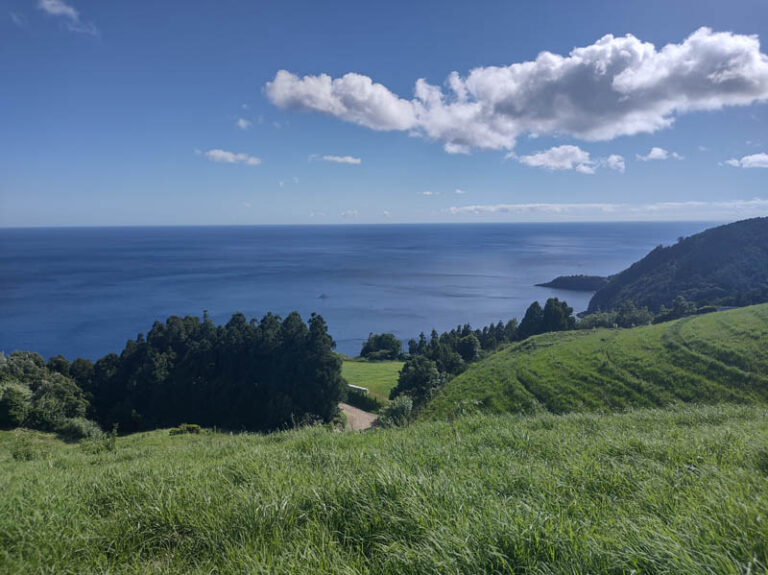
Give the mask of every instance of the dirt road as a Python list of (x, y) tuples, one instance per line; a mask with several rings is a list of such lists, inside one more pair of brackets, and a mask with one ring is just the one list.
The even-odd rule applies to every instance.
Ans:
[(347, 418), (347, 429), (356, 430), (363, 430), (371, 427), (377, 418), (375, 414), (367, 412), (352, 406), (344, 403), (340, 403), (339, 406)]

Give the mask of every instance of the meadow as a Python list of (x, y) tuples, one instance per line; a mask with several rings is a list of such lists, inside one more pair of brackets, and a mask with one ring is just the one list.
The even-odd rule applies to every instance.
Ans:
[(342, 377), (350, 384), (368, 388), (370, 395), (382, 401), (388, 400), (390, 390), (396, 386), (399, 372), (403, 365), (401, 361), (368, 361), (360, 359), (345, 359), (342, 366)]
[(697, 573), (740, 574), (763, 572), (768, 568), (768, 415), (764, 407), (723, 405), (605, 414), (466, 416), (450, 422), (427, 422), (407, 428), (343, 434), (318, 426), (268, 435), (212, 433), (170, 436), (167, 430), (136, 434), (101, 443), (66, 444), (46, 435), (18, 430), (0, 433), (0, 573), (271, 573), (397, 574), (504, 573)]
[(714, 403), (721, 402), (768, 404), (768, 304), (764, 304), (686, 318), (676, 321), (630, 329), (600, 329), (544, 334), (509, 346), (489, 356), (449, 382), (426, 407), (423, 417), (443, 417), (466, 407), (492, 413), (549, 411), (555, 412), (622, 410), (628, 407), (654, 407), (686, 402)]

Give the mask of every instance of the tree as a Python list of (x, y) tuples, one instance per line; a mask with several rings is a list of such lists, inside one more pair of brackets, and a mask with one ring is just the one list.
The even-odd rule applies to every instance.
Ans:
[(468, 363), (475, 361), (479, 358), (481, 350), (481, 345), (479, 340), (474, 333), (470, 333), (458, 340), (457, 346), (457, 350), (463, 361)]
[(31, 408), (31, 392), (29, 387), (17, 381), (9, 381), (0, 383), (0, 429), (12, 429), (23, 425)]
[(396, 359), (402, 355), (402, 342), (396, 338), (394, 334), (390, 333), (374, 334), (371, 333), (361, 349), (360, 356), (370, 359), (379, 360), (391, 360)]
[(571, 330), (575, 328), (575, 319), (573, 316), (573, 308), (569, 307), (565, 301), (561, 301), (557, 298), (549, 298), (546, 303), (542, 313), (541, 333), (550, 332)]
[(536, 300), (526, 310), (523, 320), (521, 321), (517, 330), (517, 339), (522, 340), (537, 334), (542, 333), (543, 323), (543, 311), (540, 305)]
[(410, 397), (416, 407), (423, 405), (441, 385), (443, 380), (435, 362), (423, 356), (417, 356), (408, 360), (404, 365), (400, 373), (396, 387), (391, 390), (389, 398), (394, 399), (402, 394)]

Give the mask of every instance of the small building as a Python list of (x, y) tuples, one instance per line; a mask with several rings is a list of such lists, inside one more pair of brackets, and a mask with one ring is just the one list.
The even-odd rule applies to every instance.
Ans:
[(354, 393), (356, 393), (362, 395), (367, 396), (369, 391), (368, 388), (363, 387), (350, 384), (348, 384), (348, 389)]

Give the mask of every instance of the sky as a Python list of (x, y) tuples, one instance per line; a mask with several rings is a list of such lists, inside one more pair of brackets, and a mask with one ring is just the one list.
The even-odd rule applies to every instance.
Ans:
[(255, 2), (241, 0), (193, 1), (0, 0), (0, 226), (210, 225), (641, 220), (732, 220), (768, 214), (768, 6), (767, 0), (521, 1)]

